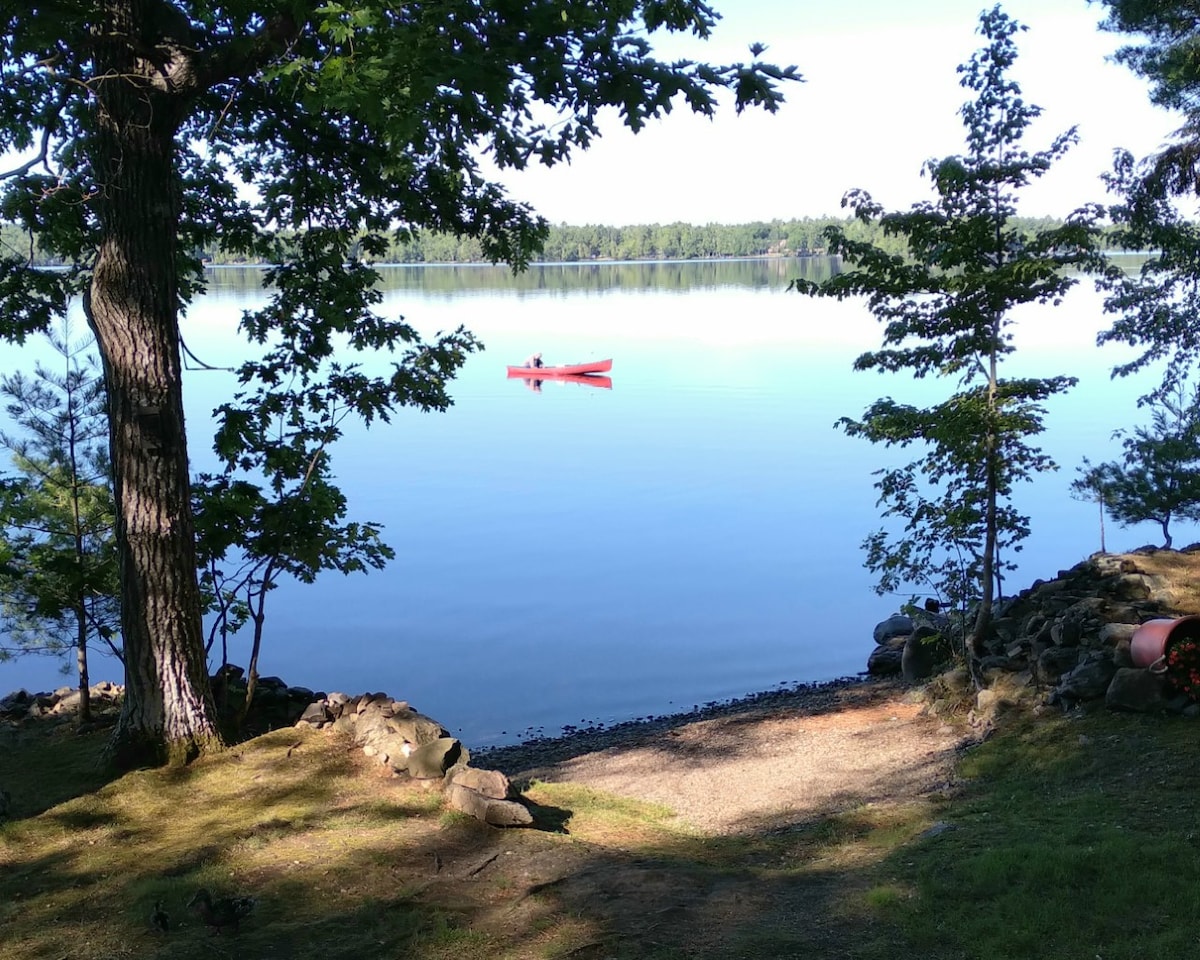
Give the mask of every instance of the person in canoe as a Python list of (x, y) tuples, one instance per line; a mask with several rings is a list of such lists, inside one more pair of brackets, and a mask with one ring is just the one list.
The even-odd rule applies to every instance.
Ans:
[(530, 368), (539, 368), (543, 367), (542, 353), (538, 352), (535, 352), (526, 359), (523, 365)]

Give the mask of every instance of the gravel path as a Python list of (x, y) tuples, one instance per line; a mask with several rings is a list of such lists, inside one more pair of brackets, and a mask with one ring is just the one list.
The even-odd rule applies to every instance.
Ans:
[(515, 780), (570, 781), (615, 795), (659, 803), (671, 808), (684, 824), (712, 833), (741, 833), (800, 821), (868, 803), (903, 802), (949, 785), (952, 763), (964, 739), (961, 731), (924, 716), (920, 704), (911, 700), (900, 684), (875, 681), (845, 682), (764, 694), (698, 712), (485, 752), (478, 757), (478, 765), (502, 770)]

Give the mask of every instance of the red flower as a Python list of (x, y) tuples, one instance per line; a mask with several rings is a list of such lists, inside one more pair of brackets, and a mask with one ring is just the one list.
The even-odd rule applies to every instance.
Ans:
[(1177, 692), (1182, 693), (1194, 700), (1200, 700), (1200, 641), (1190, 638), (1183, 638), (1170, 643), (1165, 659), (1166, 668), (1165, 675), (1168, 685)]

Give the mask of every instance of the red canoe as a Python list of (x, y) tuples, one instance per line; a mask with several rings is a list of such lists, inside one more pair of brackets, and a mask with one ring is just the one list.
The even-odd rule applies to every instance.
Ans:
[(547, 379), (562, 377), (606, 373), (612, 369), (612, 359), (567, 365), (535, 367), (519, 366), (507, 366), (508, 377)]

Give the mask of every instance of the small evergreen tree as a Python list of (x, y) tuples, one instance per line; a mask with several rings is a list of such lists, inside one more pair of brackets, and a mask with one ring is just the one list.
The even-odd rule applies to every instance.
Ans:
[(7, 482), (0, 502), (0, 619), (10, 644), (5, 652), (61, 654), (74, 648), (80, 695), (80, 723), (90, 721), (88, 646), (101, 641), (120, 658), (121, 652), (115, 638), (119, 619), (114, 505), (105, 450), (108, 437), (103, 381), (94, 358), (85, 354), (91, 338), (72, 341), (66, 322), (60, 335), (47, 335), (64, 366), (60, 373), (37, 364), (33, 378), (17, 373), (0, 377), (0, 394), (8, 399), (6, 411), (22, 433), (0, 433), (0, 444), (10, 451), (18, 476)]
[(883, 349), (859, 356), (854, 368), (954, 378), (960, 387), (949, 399), (925, 409), (881, 398), (858, 420), (843, 418), (838, 424), (850, 434), (891, 446), (916, 446), (924, 451), (912, 464), (884, 472), (877, 485), (885, 517), (897, 515), (905, 520), (898, 538), (886, 530), (867, 539), (868, 567), (881, 575), (880, 588), (937, 574), (951, 593), (969, 592), (980, 597), (972, 631), (976, 651), (989, 636), (993, 604), (1003, 568), (1002, 551), (1016, 550), (1028, 532), (1027, 520), (1010, 503), (1014, 485), (1056, 465), (1027, 439), (1042, 431), (1043, 401), (1075, 384), (1070, 376), (1007, 380), (1000, 375), (1002, 362), (1013, 350), (1011, 308), (1028, 303), (1057, 303), (1074, 281), (1063, 267), (1100, 268), (1098, 206), (1075, 211), (1060, 228), (1023, 231), (1014, 225), (1016, 191), (1047, 171), (1076, 139), (1074, 129), (1057, 138), (1048, 149), (1030, 154), (1021, 147), (1022, 135), (1041, 111), (1022, 99), (1018, 85), (1007, 76), (1018, 54), (1013, 38), (1022, 27), (996, 7), (981, 14), (980, 29), (988, 43), (960, 68), (962, 85), (976, 96), (962, 107), (967, 153), (929, 162), (925, 168), (937, 197), (906, 212), (886, 212), (863, 191), (851, 191), (844, 200), (860, 221), (878, 224), (902, 249), (853, 239), (849, 230), (827, 229), (829, 247), (853, 268), (820, 284), (796, 280), (794, 287), (804, 293), (838, 298), (865, 297), (872, 314), (885, 324)]

